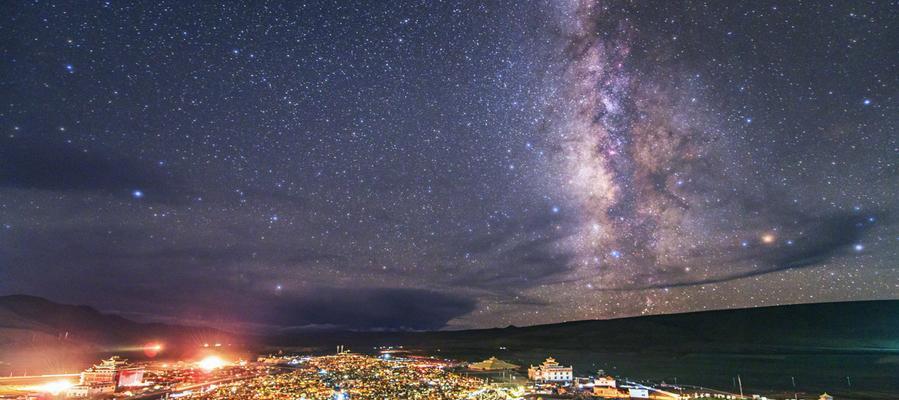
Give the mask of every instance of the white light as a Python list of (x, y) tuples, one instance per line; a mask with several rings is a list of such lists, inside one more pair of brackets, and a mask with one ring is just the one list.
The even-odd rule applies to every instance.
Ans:
[(217, 356), (208, 356), (197, 363), (198, 367), (207, 372), (209, 372), (215, 369), (221, 368), (227, 365), (227, 364), (224, 360)]
[(53, 395), (57, 395), (61, 393), (74, 386), (72, 382), (65, 380), (60, 380), (51, 382), (35, 387), (34, 389), (40, 392), (45, 393), (49, 393)]

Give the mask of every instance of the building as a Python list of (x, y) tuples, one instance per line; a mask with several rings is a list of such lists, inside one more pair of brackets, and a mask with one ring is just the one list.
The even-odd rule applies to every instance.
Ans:
[(89, 398), (97, 396), (112, 394), (115, 390), (115, 386), (110, 384), (102, 385), (90, 385), (92, 386), (78, 384), (66, 390), (66, 398)]
[(119, 371), (117, 382), (117, 388), (137, 387), (143, 385), (143, 376), (144, 372), (142, 368), (130, 367)]
[(650, 399), (650, 392), (648, 388), (628, 388), (628, 397), (632, 399)]
[(537, 366), (531, 365), (528, 370), (528, 379), (539, 382), (570, 382), (573, 378), (573, 368), (570, 366), (562, 366), (551, 357), (545, 360), (541, 365)]
[(95, 395), (112, 393), (121, 388), (133, 387), (143, 385), (143, 368), (132, 365), (125, 360), (115, 356), (98, 363), (87, 369), (81, 373), (79, 384), (69, 389), (67, 393), (67, 397), (90, 397)]
[(80, 376), (80, 384), (86, 386), (99, 385), (114, 384), (116, 381), (118, 370), (126, 365), (126, 361), (118, 357), (115, 356), (100, 362), (82, 372)]
[(819, 400), (833, 400), (833, 397), (825, 392), (825, 393), (819, 396)]
[(511, 370), (518, 369), (520, 366), (500, 360), (495, 357), (490, 357), (489, 359), (479, 362), (470, 364), (468, 368), (475, 371), (498, 371)]
[(682, 399), (680, 395), (660, 389), (625, 381), (618, 383), (614, 377), (600, 375), (594, 381), (592, 393), (594, 396), (609, 399), (639, 399), (662, 400), (677, 400)]
[(604, 376), (600, 375), (594, 380), (593, 391), (594, 396), (606, 398), (622, 398), (626, 396), (618, 389), (616, 379), (611, 376)]
[(603, 387), (616, 388), (617, 384), (615, 378), (611, 376), (598, 376), (594, 381), (594, 386)]

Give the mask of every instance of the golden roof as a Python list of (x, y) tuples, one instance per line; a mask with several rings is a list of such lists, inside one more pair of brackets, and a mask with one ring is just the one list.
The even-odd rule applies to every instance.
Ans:
[(516, 369), (520, 366), (513, 364), (500, 360), (495, 357), (491, 357), (486, 360), (479, 362), (470, 364), (469, 367), (470, 369), (479, 370), (501, 370)]

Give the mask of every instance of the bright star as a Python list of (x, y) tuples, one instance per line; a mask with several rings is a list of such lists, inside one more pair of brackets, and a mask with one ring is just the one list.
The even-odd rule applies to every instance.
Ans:
[(139, 199), (143, 197), (144, 195), (144, 193), (140, 190), (134, 190), (132, 193), (132, 197)]
[(864, 250), (864, 245), (862, 244), (855, 244), (853, 247), (856, 252), (860, 252)]

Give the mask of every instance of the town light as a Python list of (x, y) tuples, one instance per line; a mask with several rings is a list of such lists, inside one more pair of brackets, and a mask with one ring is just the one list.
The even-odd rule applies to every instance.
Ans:
[(207, 372), (209, 372), (215, 369), (221, 368), (227, 365), (227, 362), (217, 356), (208, 356), (197, 363), (198, 367)]
[(154, 342), (144, 344), (143, 349), (144, 354), (149, 357), (152, 358), (159, 354), (163, 349), (162, 343)]
[(38, 386), (34, 388), (37, 391), (43, 393), (48, 393), (53, 395), (57, 395), (61, 393), (74, 386), (74, 383), (67, 380), (59, 380), (57, 381), (49, 382)]

